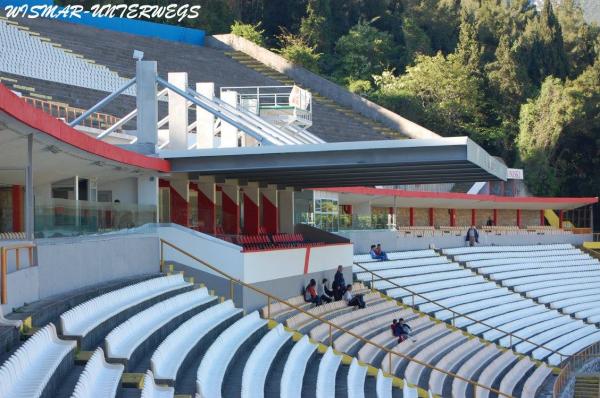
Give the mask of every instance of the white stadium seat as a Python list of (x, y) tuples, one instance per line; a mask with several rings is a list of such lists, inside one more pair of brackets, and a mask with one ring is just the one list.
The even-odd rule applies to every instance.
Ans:
[(473, 253), (487, 252), (491, 253), (496, 252), (523, 252), (545, 250), (565, 250), (574, 248), (569, 244), (552, 244), (550, 245), (544, 245), (500, 246), (483, 246), (463, 247), (443, 249), (442, 253), (446, 255), (453, 255)]
[(151, 359), (151, 368), (156, 379), (159, 380), (168, 380), (175, 381), (177, 373), (187, 355), (197, 343), (211, 331), (216, 326), (242, 313), (242, 310), (235, 308), (232, 301), (229, 300), (207, 309), (196, 315), (181, 325), (164, 340), (154, 352)]
[(128, 360), (138, 346), (144, 342), (151, 335), (163, 326), (177, 317), (197, 307), (216, 301), (217, 297), (209, 295), (207, 288), (200, 288), (184, 293), (180, 294), (158, 303), (147, 309), (135, 315), (111, 331), (107, 336), (105, 340), (106, 354), (108, 358)]
[(376, 382), (376, 390), (377, 398), (392, 398), (392, 386), (393, 382), (392, 378), (385, 376), (380, 368), (378, 371)]
[(330, 398), (335, 396), (335, 386), (336, 376), (341, 360), (341, 356), (334, 353), (333, 349), (329, 347), (321, 359), (319, 366), (316, 385), (316, 398)]
[(542, 363), (527, 379), (523, 387), (522, 394), (523, 397), (536, 397), (537, 393), (546, 379), (552, 372), (552, 368)]
[(265, 335), (253, 350), (245, 365), (242, 377), (242, 381), (241, 398), (255, 398), (264, 397), (264, 388), (268, 372), (273, 361), (279, 350), (293, 335), (289, 332), (285, 331), (282, 324), (279, 324)]
[(103, 322), (124, 310), (142, 302), (158, 296), (165, 293), (187, 287), (192, 285), (183, 279), (183, 275), (178, 274), (163, 277), (155, 278), (116, 290), (97, 297), (83, 303), (64, 313), (60, 317), (60, 321), (62, 334), (66, 336), (84, 336)]
[[(501, 373), (513, 363), (517, 361), (518, 358), (512, 351), (508, 350), (498, 357), (485, 367), (478, 379), (478, 383), (484, 386), (492, 386)], [(475, 387), (475, 398), (488, 398), (491, 390), (479, 387)]]
[[(447, 353), (435, 366), (441, 370), (449, 371), (475, 352), (483, 347), (483, 344), (477, 339), (470, 339), (470, 340)], [(447, 379), (451, 377), (446, 374), (437, 370), (432, 370), (429, 381), (430, 391), (435, 394), (441, 396), (443, 395), (443, 387)]]
[[(485, 364), (489, 359), (497, 356), (500, 352), (498, 348), (492, 344), (489, 345), (480, 350), (471, 357), (464, 363), (460, 367), (456, 372), (456, 374), (468, 380), (471, 380), (473, 376), (481, 366)], [(466, 397), (467, 395), (466, 391), (469, 384), (465, 381), (457, 378), (453, 378), (452, 383), (452, 397)]]
[(266, 325), (267, 321), (260, 318), (258, 312), (253, 312), (235, 323), (223, 332), (219, 336), (208, 349), (201, 362), (197, 372), (197, 396), (201, 398), (217, 398), (221, 397), (221, 388), (226, 371), (228, 366), (234, 357), (237, 350), (248, 337)]
[[(437, 254), (434, 250), (428, 249), (423, 250), (410, 251), (390, 252), (387, 253), (389, 261), (390, 260), (409, 259), (413, 258), (430, 257), (437, 256)], [(354, 255), (354, 262), (374, 262), (380, 260), (375, 260), (371, 258), (370, 254), (362, 254), (358, 255)]]
[(316, 351), (317, 347), (316, 345), (311, 343), (307, 335), (305, 335), (294, 345), (289, 355), (285, 364), (281, 379), (280, 389), (281, 393), (281, 398), (297, 398), (301, 397), (303, 376), (305, 372), (310, 356)]
[(144, 380), (144, 384), (141, 395), (141, 398), (173, 398), (175, 391), (173, 387), (162, 386), (158, 385), (154, 382), (154, 378), (152, 373), (149, 369), (145, 375)]
[(528, 373), (528, 371), (536, 366), (536, 363), (529, 358), (524, 356), (517, 364), (511, 368), (508, 372), (502, 379), (499, 390), (509, 395), (513, 395), (518, 383), (522, 380), (523, 376)]
[(348, 398), (365, 398), (364, 390), (365, 378), (367, 374), (367, 367), (359, 364), (357, 359), (353, 358), (348, 372), (347, 379), (347, 388)]
[(0, 368), (0, 397), (15, 398), (28, 398), (41, 396), (47, 384), (65, 357), (76, 349), (76, 341), (65, 341), (58, 339), (54, 325), (49, 323), (47, 326), (38, 331), (32, 336), (8, 358)]
[(79, 378), (72, 396), (72, 398), (89, 398), (104, 397), (108, 398), (115, 397), (120, 384), (121, 376), (124, 370), (123, 364), (110, 364), (106, 362), (102, 348), (97, 348), (86, 365), (85, 368)]

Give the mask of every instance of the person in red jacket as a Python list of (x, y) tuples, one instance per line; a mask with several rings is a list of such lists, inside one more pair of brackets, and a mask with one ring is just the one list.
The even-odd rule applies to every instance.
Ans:
[(317, 294), (316, 287), (316, 283), (315, 279), (311, 279), (306, 289), (305, 297), (305, 301), (313, 303), (317, 306), (321, 305), (322, 303), (321, 297)]

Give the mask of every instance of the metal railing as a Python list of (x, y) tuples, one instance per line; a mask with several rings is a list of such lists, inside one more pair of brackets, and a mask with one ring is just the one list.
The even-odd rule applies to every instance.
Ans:
[(17, 244), (11, 244), (0, 247), (0, 290), (1, 288), (0, 301), (1, 304), (7, 304), (7, 285), (8, 263), (8, 251), (15, 251), (16, 258), (15, 263), (17, 272), (21, 267), (20, 251), (24, 249), (28, 250), (28, 254), (29, 266), (34, 266), (33, 261), (33, 249), (35, 248), (35, 244), (31, 243), (19, 243)]
[(600, 342), (591, 345), (578, 353), (573, 355), (566, 360), (565, 363), (555, 381), (553, 387), (553, 398), (559, 398), (570, 379), (574, 373), (581, 368), (592, 359), (596, 358), (600, 358)]
[(400, 352), (394, 351), (382, 345), (372, 341), (332, 322), (317, 315), (311, 313), (301, 308), (250, 284), (244, 282), (236, 278), (180, 248), (168, 241), (160, 238), (160, 269), (163, 273), (165, 269), (165, 246), (166, 246), (201, 264), (229, 281), (229, 296), (232, 301), (234, 298), (234, 288), (236, 284), (243, 288), (247, 288), (260, 295), (266, 298), (267, 308), (267, 318), (271, 320), (271, 304), (280, 303), (321, 323), (329, 326), (328, 339), (329, 345), (333, 345), (333, 335), (334, 331), (342, 332), (359, 340), (365, 344), (371, 345), (384, 352), (388, 359), (388, 373), (391, 374), (392, 366), (392, 357), (395, 356), (416, 363), (433, 371), (437, 371), (451, 377), (465, 382), (472, 385), (475, 388), (485, 389), (498, 395), (498, 396), (511, 398), (511, 396), (496, 389), (465, 378), (455, 373), (438, 368), (432, 365)]
[(395, 287), (403, 289), (411, 295), (412, 301), (412, 307), (415, 308), (415, 297), (419, 297), (427, 302), (437, 306), (441, 309), (452, 313), (451, 323), (454, 327), (456, 318), (463, 318), (486, 327), (504, 334), (509, 337), (509, 343), (511, 350), (513, 346), (513, 339), (516, 339), (517, 343), (525, 342), (533, 345), (537, 348), (545, 349), (553, 354), (559, 355), (561, 364), (563, 361), (563, 357), (569, 357), (557, 351), (534, 342), (522, 337), (514, 336), (513, 338), (513, 333), (505, 331), (497, 327), (476, 319), (464, 314), (457, 312), (451, 308), (430, 299), (419, 293), (413, 291), (405, 287), (366, 268), (359, 263), (354, 262), (355, 265), (367, 272), (371, 274), (371, 288), (374, 289), (375, 278), (388, 282)]
[[(49, 100), (45, 100), (29, 97), (23, 97), (23, 100), (37, 108), (59, 119), (63, 119), (68, 123), (76, 119), (85, 113), (85, 110), (67, 105), (62, 103)], [(115, 116), (103, 113), (92, 113), (80, 123), (82, 126), (101, 129), (114, 124), (118, 122), (119, 119)]]

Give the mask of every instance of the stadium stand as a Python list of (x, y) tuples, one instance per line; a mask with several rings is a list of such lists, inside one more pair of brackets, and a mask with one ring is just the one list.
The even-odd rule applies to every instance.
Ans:
[[(160, 74), (175, 70), (189, 72), (189, 82), (200, 82), (213, 81), (217, 92), (221, 86), (271, 86), (285, 84), (290, 84), (290, 80), (278, 81), (261, 71), (254, 70), (248, 64), (239, 62), (222, 51), (206, 47), (195, 46), (97, 29), (89, 27), (40, 18), (38, 19), (19, 19), (16, 23), (30, 32), (37, 33), (62, 49), (81, 55), (87, 62), (105, 66), (109, 70), (124, 78), (132, 78), (135, 73), (135, 65), (131, 55), (135, 49), (145, 52), (145, 58), (158, 60)], [(314, 95), (313, 114), (313, 127), (309, 130), (327, 142), (341, 142), (355, 140), (369, 140), (386, 139), (389, 135), (398, 138), (398, 134), (371, 120), (363, 117), (323, 97)], [(0, 68), (0, 77), (5, 73), (11, 78), (16, 78), (26, 86), (37, 88), (37, 92), (51, 97), (55, 100), (85, 109), (90, 108), (107, 94), (98, 90), (75, 91), (69, 86), (60, 83), (46, 84), (39, 76), (34, 79), (22, 79), (20, 73), (11, 73)], [(135, 108), (135, 98), (121, 96), (106, 107), (104, 111), (111, 115), (122, 116)], [(104, 37), (101, 41), (96, 39), (100, 36)]]
[(73, 398), (92, 398), (96, 396), (103, 396), (110, 397), (116, 395), (124, 368), (123, 364), (110, 364), (106, 362), (103, 349), (98, 347), (87, 363), (84, 370), (79, 379), (73, 393)]

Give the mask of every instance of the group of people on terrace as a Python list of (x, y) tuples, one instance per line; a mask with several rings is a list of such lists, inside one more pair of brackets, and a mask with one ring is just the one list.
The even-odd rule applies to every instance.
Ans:
[(308, 302), (313, 303), (318, 306), (324, 303), (329, 303), (336, 301), (344, 300), (348, 306), (361, 308), (361, 309), (366, 307), (363, 295), (361, 294), (354, 294), (352, 284), (346, 284), (343, 273), (343, 268), (340, 264), (335, 274), (333, 283), (330, 289), (328, 279), (323, 278), (321, 284), (317, 284), (316, 279), (311, 279), (308, 285), (305, 289), (304, 296), (305, 301)]

